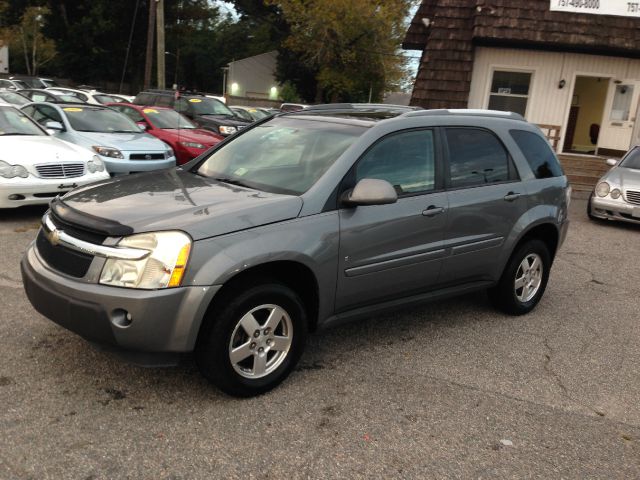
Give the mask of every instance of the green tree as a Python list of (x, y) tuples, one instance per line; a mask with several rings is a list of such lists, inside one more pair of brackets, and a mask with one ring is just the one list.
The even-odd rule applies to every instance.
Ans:
[(20, 51), (24, 54), (24, 64), (26, 71), (29, 75), (37, 75), (41, 67), (53, 60), (56, 55), (56, 49), (55, 42), (43, 34), (43, 29), (46, 17), (49, 13), (49, 8), (40, 6), (30, 6), (25, 9), (18, 24), (9, 29), (11, 37), (9, 44), (10, 50), (15, 52)]
[(406, 59), (400, 54), (399, 49), (405, 30), (406, 17), (413, 2), (409, 0), (266, 0), (267, 4), (279, 8), (289, 27), (289, 33), (285, 41), (285, 47), (298, 56), (305, 67), (316, 74), (317, 85), (315, 98), (318, 102), (326, 100), (367, 100), (371, 91), (374, 98), (379, 99), (386, 89), (397, 88), (406, 75)]

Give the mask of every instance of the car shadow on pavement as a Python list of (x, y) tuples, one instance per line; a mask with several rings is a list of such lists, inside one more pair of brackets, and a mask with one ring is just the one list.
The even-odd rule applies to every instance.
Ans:
[[(305, 353), (289, 380), (274, 391), (278, 391), (297, 382), (305, 383), (305, 376), (319, 373), (324, 376), (330, 376), (330, 371), (341, 370), (348, 371), (350, 362), (360, 364), (369, 361), (369, 352), (384, 349), (397, 349), (397, 360), (410, 363), (411, 359), (403, 358), (403, 347), (416, 342), (428, 343), (428, 338), (445, 338), (461, 328), (484, 322), (498, 322), (509, 318), (492, 310), (483, 291), (463, 297), (438, 301), (418, 307), (407, 308), (390, 314), (380, 315), (313, 333), (309, 337)], [(99, 402), (106, 403), (131, 397), (141, 404), (160, 393), (168, 398), (188, 394), (193, 401), (229, 398), (210, 385), (200, 374), (191, 355), (184, 355), (176, 367), (147, 368), (131, 364), (106, 351), (102, 351), (79, 337), (55, 325), (43, 325), (39, 339), (34, 339), (32, 358), (40, 365), (46, 365), (46, 375), (61, 379), (68, 385), (63, 391), (83, 391), (84, 385), (96, 387)]]

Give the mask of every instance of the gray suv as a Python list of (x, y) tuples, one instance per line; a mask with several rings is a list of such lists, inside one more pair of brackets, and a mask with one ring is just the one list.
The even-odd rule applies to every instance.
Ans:
[(493, 305), (514, 316), (532, 311), (544, 293), (553, 259), (566, 234), (570, 187), (551, 148), (537, 127), (510, 113), (463, 110), (414, 111), (341, 105), (270, 117), (232, 136), (183, 167), (114, 179), (75, 190), (52, 202), (36, 240), (27, 250), (21, 264), (25, 289), (32, 304), (43, 315), (92, 342), (114, 347), (127, 355), (167, 363), (166, 357), (192, 351), (203, 375), (230, 395), (249, 396), (263, 393), (280, 383), (300, 360), (308, 331), (476, 290), (488, 290)]

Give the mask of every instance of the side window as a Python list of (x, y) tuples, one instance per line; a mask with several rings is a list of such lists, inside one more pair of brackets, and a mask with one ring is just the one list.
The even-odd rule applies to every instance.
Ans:
[(34, 106), (29, 106), (22, 109), (22, 111), (32, 118), (36, 119), (35, 118), (36, 111)]
[(186, 99), (182, 98), (181, 98), (177, 100), (175, 104), (175, 108), (178, 112), (183, 113), (189, 112), (188, 111), (189, 107), (189, 104)]
[(449, 164), (450, 184), (451, 188), (460, 188), (502, 182), (509, 180), (509, 157), (507, 152), (495, 135), (485, 130), (470, 128), (446, 128), (446, 135), (449, 151)]
[(5, 89), (10, 89), (14, 88), (10, 81), (4, 80), (0, 80), (0, 88)]
[(134, 100), (136, 104), (141, 105), (152, 105), (153, 103), (153, 96), (149, 94), (144, 93), (140, 93)]
[(435, 189), (435, 158), (434, 135), (432, 130), (420, 130), (400, 133), (384, 138), (373, 146), (360, 160), (356, 166), (355, 177), (356, 181), (366, 178), (380, 179), (385, 180), (392, 184), (399, 195), (429, 191)]
[(163, 95), (164, 96), (159, 96), (156, 100), (156, 105), (158, 106), (171, 107), (173, 102), (172, 103), (173, 98), (169, 96)]
[[(63, 124), (62, 118), (58, 112), (54, 108), (47, 106), (40, 105), (33, 108), (32, 118), (40, 124), (44, 126), (48, 121), (54, 121), (59, 122)], [(30, 114), (30, 111), (26, 112)]]
[(128, 117), (135, 122), (145, 122), (144, 118), (138, 111), (134, 109), (129, 107), (119, 106), (110, 107), (124, 114)]
[(523, 154), (537, 179), (555, 177), (564, 175), (562, 169), (557, 159), (547, 141), (534, 133), (522, 130), (511, 130), (510, 134)]

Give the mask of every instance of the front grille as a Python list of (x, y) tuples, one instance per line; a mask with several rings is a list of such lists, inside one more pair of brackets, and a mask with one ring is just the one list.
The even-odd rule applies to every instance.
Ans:
[(627, 202), (640, 205), (640, 191), (633, 191), (627, 190), (626, 193)]
[(155, 160), (162, 159), (166, 158), (164, 153), (141, 153), (139, 154), (131, 154), (130, 157), (131, 160)]
[(35, 166), (39, 176), (42, 178), (73, 178), (83, 176), (85, 168), (84, 163), (70, 163), (56, 164), (50, 163), (52, 164), (40, 164)]
[(85, 276), (93, 259), (93, 256), (72, 250), (60, 245), (55, 246), (50, 243), (41, 228), (36, 240), (36, 246), (39, 254), (48, 265), (58, 271), (77, 278), (81, 278)]

